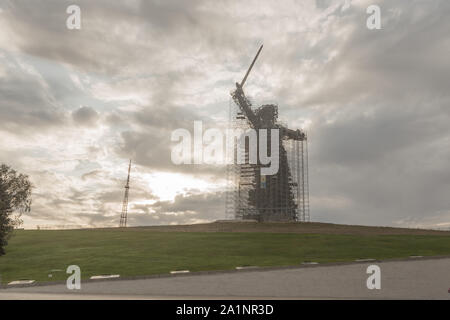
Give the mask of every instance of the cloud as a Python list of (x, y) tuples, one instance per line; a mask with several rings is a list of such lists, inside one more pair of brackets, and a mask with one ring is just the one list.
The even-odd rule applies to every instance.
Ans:
[(30, 128), (39, 128), (42, 130), (54, 126), (60, 126), (65, 120), (65, 113), (57, 104), (46, 82), (38, 71), (30, 65), (23, 61), (6, 56), (0, 56), (0, 60), (3, 67), (3, 76), (0, 76), (0, 122), (1, 126), (0, 130), (9, 130), (19, 132), (25, 132), (30, 130)]
[(72, 112), (72, 117), (75, 122), (80, 125), (90, 126), (94, 126), (96, 123), (99, 117), (99, 115), (93, 108), (85, 106), (83, 106), (78, 109)]
[[(212, 184), (223, 185), (225, 167), (203, 166), (174, 166), (170, 160), (170, 133), (177, 128), (192, 130), (194, 120), (204, 120), (205, 126), (222, 127), (227, 123), (231, 89), (242, 77), (259, 45), (264, 42), (264, 49), (244, 89), (256, 106), (268, 102), (278, 102), (280, 118), (294, 128), (307, 125), (310, 151), (311, 212), (313, 220), (341, 223), (439, 227), (448, 223), (450, 180), (448, 165), (450, 159), (449, 98), (450, 63), (447, 59), (450, 5), (446, 0), (424, 1), (378, 0), (382, 14), (382, 30), (368, 30), (366, 8), (372, 1), (317, 0), (272, 2), (268, 1), (125, 1), (117, 4), (105, 0), (76, 2), (81, 7), (82, 29), (78, 31), (65, 29), (67, 1), (18, 1), (2, 1), (0, 25), (0, 159), (30, 174), (38, 186), (30, 226), (36, 221), (81, 223), (95, 225), (115, 225), (120, 207), (128, 159), (133, 158), (136, 199), (130, 204), (136, 215), (130, 220), (134, 224), (190, 223), (223, 217), (221, 190), (213, 189)], [(158, 188), (167, 178), (163, 174), (172, 174), (172, 179), (166, 188)], [(194, 192), (192, 184), (202, 184), (206, 187)]]
[(157, 201), (151, 205), (135, 205), (131, 208), (129, 217), (131, 222), (137, 225), (156, 225), (179, 224), (192, 224), (223, 219), (224, 213), (225, 192), (200, 193), (194, 190), (192, 190), (187, 193), (182, 195), (178, 195), (171, 201)]

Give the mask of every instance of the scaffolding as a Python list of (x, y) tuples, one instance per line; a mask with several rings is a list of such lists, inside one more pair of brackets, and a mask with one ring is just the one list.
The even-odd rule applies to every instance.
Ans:
[[(260, 221), (288, 221), (310, 222), (310, 215), (308, 178), (308, 150), (306, 133), (294, 134), (283, 124), (277, 121), (270, 126), (280, 129), (284, 133), (280, 134), (279, 153), (279, 170), (275, 175), (265, 176), (261, 174), (262, 164), (249, 164), (249, 146), (236, 143), (234, 147), (234, 154), (232, 163), (227, 166), (227, 174), (226, 219), (246, 220), (250, 219)], [(251, 125), (238, 106), (230, 99), (229, 110), (229, 129), (239, 129), (243, 130), (250, 129)], [(275, 110), (274, 114), (275, 120), (278, 115), (276, 105), (266, 105), (253, 111), (259, 115), (262, 108)], [(236, 160), (239, 147), (244, 157), (246, 163), (238, 164)]]

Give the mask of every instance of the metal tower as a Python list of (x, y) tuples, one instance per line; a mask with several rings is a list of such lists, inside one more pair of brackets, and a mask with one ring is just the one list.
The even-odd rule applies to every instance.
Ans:
[(131, 165), (131, 159), (130, 159), (128, 171), (128, 175), (127, 180), (125, 187), (125, 192), (123, 201), (122, 212), (121, 214), (119, 227), (126, 227), (127, 225), (127, 214), (128, 206), (129, 188)]

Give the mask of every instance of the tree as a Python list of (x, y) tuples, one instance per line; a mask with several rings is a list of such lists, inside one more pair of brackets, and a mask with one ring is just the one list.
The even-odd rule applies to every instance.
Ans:
[(0, 256), (5, 254), (4, 248), (7, 244), (7, 241), (10, 237), (14, 228), (22, 223), (20, 216), (25, 212), (29, 212), (31, 207), (31, 197), (32, 185), (29, 180), (28, 176), (18, 173), (7, 165), (1, 164), (0, 167)]

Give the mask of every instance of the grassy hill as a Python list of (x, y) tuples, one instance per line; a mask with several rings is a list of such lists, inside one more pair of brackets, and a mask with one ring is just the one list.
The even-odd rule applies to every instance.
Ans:
[(188, 225), (152, 226), (129, 228), (126, 231), (140, 231), (142, 230), (168, 232), (255, 232), (278, 233), (296, 233), (309, 234), (313, 233), (328, 234), (378, 235), (450, 235), (450, 231), (444, 231), (420, 229), (400, 228), (389, 227), (348, 225), (312, 222), (308, 223), (299, 223), (268, 222), (264, 223), (236, 221), (218, 221), (211, 223)]
[(120, 229), (116, 228), (54, 231), (46, 230), (17, 230), (6, 249), (8, 253), (0, 258), (0, 273), (3, 284), (13, 280), (24, 279), (33, 279), (39, 281), (65, 280), (68, 276), (64, 273), (68, 265), (80, 265), (83, 278), (101, 274), (119, 274), (123, 277), (158, 274), (165, 274), (173, 270), (187, 269), (193, 271), (233, 269), (237, 266), (279, 266), (298, 265), (306, 261), (314, 261), (322, 263), (350, 261), (363, 258), (387, 259), (407, 257), (411, 255), (433, 256), (440, 255), (450, 255), (450, 232), (373, 227), (347, 226), (313, 223), (304, 224), (298, 223), (219, 223), (185, 226), (143, 227)]

